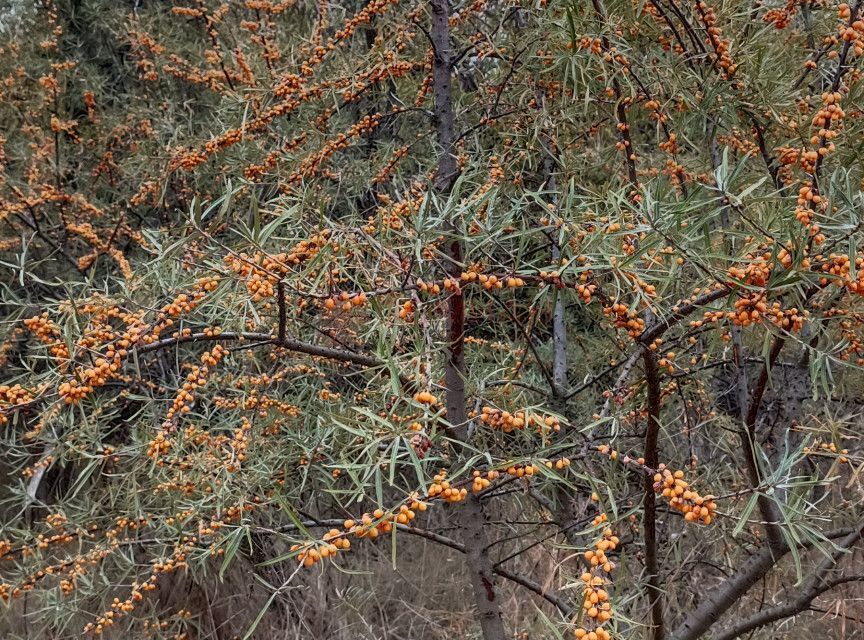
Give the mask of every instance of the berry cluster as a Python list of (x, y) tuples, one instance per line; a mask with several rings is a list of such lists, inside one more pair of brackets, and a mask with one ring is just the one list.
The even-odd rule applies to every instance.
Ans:
[[(518, 411), (513, 414), (507, 411), (484, 405), (480, 413), (479, 418), (482, 423), (493, 429), (499, 429), (506, 433), (530, 427), (536, 426), (537, 431), (542, 434), (551, 431), (559, 432), (561, 427), (559, 418), (550, 415), (545, 417), (533, 414), (527, 414), (523, 411)], [(471, 417), (476, 417), (476, 413), (472, 412)]]
[[(581, 579), (584, 585), (583, 594), (583, 607), (584, 613), (591, 622), (591, 627), (581, 626), (575, 630), (575, 637), (580, 640), (610, 640), (611, 636), (604, 627), (611, 619), (613, 615), (608, 592), (605, 587), (607, 582), (606, 576), (614, 570), (615, 564), (606, 556), (607, 552), (615, 551), (620, 542), (619, 538), (615, 536), (611, 528), (607, 526), (603, 529), (601, 537), (594, 543), (594, 549), (589, 550), (584, 553), (585, 560), (589, 563), (590, 569), (582, 574)], [(592, 526), (597, 527), (602, 526), (609, 518), (604, 512), (593, 519)]]
[(8, 413), (17, 407), (28, 403), (33, 400), (33, 395), (25, 389), (20, 384), (8, 385), (0, 385), (0, 426), (8, 422)]
[(488, 471), (484, 476), (480, 470), (475, 470), (472, 474), (473, 479), (472, 482), (472, 492), (476, 494), (481, 492), (490, 486), (493, 481), (500, 477), (500, 472), (493, 470)]
[(658, 468), (658, 472), (653, 475), (655, 491), (662, 494), (664, 498), (668, 499), (670, 506), (684, 513), (684, 518), (689, 522), (700, 522), (708, 526), (712, 521), (717, 507), (712, 496), (700, 496), (689, 484), (684, 478), (684, 471), (678, 470), (673, 472), (661, 463)]
[(310, 543), (304, 546), (298, 545), (292, 545), (290, 550), (293, 552), (298, 552), (297, 557), (299, 563), (308, 568), (312, 566), (318, 561), (334, 557), (339, 550), (346, 550), (350, 549), (351, 543), (338, 529), (330, 529), (322, 538), (321, 543)]
[(453, 503), (463, 501), (467, 496), (467, 489), (452, 487), (450, 482), (446, 479), (447, 475), (447, 471), (443, 469), (433, 477), (434, 483), (429, 487), (428, 494), (428, 498), (440, 498), (448, 502)]

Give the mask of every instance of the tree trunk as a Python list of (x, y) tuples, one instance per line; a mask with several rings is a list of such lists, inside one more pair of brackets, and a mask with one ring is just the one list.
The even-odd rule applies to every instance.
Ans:
[[(447, 0), (431, 0), (432, 13), (433, 77), (434, 111), (439, 151), (435, 189), (444, 207), (458, 173), (454, 150), (455, 138), (449, 28), (449, 6)], [(458, 509), (466, 555), (466, 563), (484, 640), (504, 640), (505, 632), (495, 589), (493, 568), (488, 553), (483, 511), (481, 502), (472, 495)], [(458, 291), (449, 295), (447, 314), (447, 336), (448, 344), (445, 374), (447, 418), (457, 436), (463, 439), (467, 437), (467, 405), (464, 378), (464, 341), (465, 307), (463, 294)], [(447, 269), (449, 275), (457, 279), (462, 270), (463, 242), (457, 221), (454, 216), (445, 222)]]

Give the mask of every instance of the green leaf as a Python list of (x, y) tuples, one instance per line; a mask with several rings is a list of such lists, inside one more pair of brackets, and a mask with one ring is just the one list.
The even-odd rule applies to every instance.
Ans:
[(281, 492), (274, 492), (274, 497), (281, 509), (289, 518), (303, 536), (307, 539), (314, 540), (315, 536), (306, 528), (296, 513), (294, 509), (285, 499)]
[(240, 543), (244, 536), (244, 534), (248, 535), (248, 527), (238, 527), (230, 533), (227, 539), (228, 543), (225, 549), (222, 563), (219, 570), (219, 578), (222, 579), (233, 560), (239, 548)]
[(264, 616), (281, 590), (281, 589), (273, 592), (258, 614), (250, 627), (247, 631), (242, 640), (250, 640), (250, 639), (261, 622)]
[(759, 498), (758, 493), (753, 493), (750, 497), (741, 514), (732, 533), (732, 538), (737, 538), (746, 525), (756, 506)]

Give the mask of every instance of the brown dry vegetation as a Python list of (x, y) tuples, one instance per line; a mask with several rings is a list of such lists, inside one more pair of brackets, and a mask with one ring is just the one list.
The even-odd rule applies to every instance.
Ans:
[(443, 638), (633, 640), (864, 638), (863, 378), (864, 336), (862, 3), (809, 0), (373, 1), (235, 0), (0, 0), (0, 637), (14, 639)]

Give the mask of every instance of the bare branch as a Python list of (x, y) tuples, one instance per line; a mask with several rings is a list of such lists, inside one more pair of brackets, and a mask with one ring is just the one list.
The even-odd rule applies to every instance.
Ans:
[(836, 568), (841, 556), (849, 552), (850, 548), (858, 542), (864, 532), (864, 522), (860, 522), (854, 531), (838, 542), (836, 549), (818, 565), (809, 579), (804, 582), (794, 599), (760, 611), (726, 629), (716, 636), (716, 640), (731, 640), (758, 628), (779, 620), (793, 616), (808, 609), (812, 601), (821, 594), (840, 584), (863, 577), (826, 579), (829, 572)]
[[(788, 547), (777, 549), (767, 544), (739, 565), (739, 570), (720, 584), (708, 591), (708, 596), (695, 610), (690, 612), (670, 637), (674, 640), (695, 640), (703, 636), (720, 618), (732, 606), (757, 582), (761, 579), (790, 551)], [(857, 531), (860, 536), (860, 528), (841, 528), (822, 533), (825, 538), (830, 540), (848, 536)], [(813, 545), (803, 541), (799, 546), (805, 548)]]
[(286, 338), (280, 341), (278, 336), (266, 333), (248, 332), (222, 332), (217, 334), (196, 333), (187, 335), (163, 339), (152, 343), (139, 346), (134, 349), (138, 353), (146, 353), (188, 342), (227, 341), (247, 341), (256, 342), (261, 345), (273, 345), (304, 354), (351, 363), (366, 367), (375, 368), (385, 366), (382, 362), (370, 356), (343, 350), (331, 348)]

